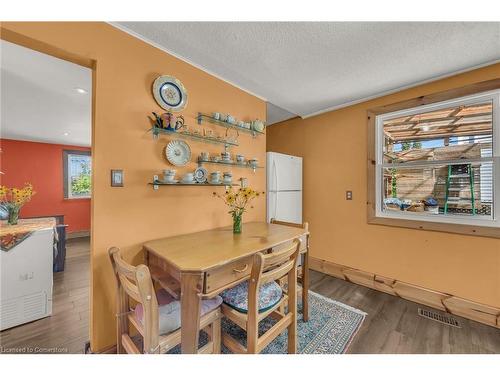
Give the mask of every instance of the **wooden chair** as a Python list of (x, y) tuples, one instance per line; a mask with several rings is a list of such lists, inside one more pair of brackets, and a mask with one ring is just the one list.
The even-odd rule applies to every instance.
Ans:
[[(254, 255), (252, 267), (249, 280), (221, 293), (223, 299), (222, 314), (247, 332), (247, 347), (245, 347), (227, 333), (223, 333), (222, 342), (228, 349), (235, 353), (259, 353), (273, 340), (286, 329), (288, 330), (288, 353), (296, 353), (297, 309), (296, 293), (297, 279), (297, 262), (301, 241), (297, 239), (284, 250), (267, 254), (259, 253)], [(259, 324), (268, 315), (278, 320), (275, 324), (260, 337), (258, 332)], [(288, 279), (289, 294), (284, 294), (280, 287), (275, 281), (286, 275)], [(288, 310), (286, 314), (282, 312), (286, 303), (288, 303)], [(278, 296), (276, 292), (278, 288), (280, 292)], [(264, 293), (268, 293), (264, 299)]]
[[(300, 251), (300, 255), (302, 256), (302, 264), (297, 267), (298, 271), (298, 280), (302, 286), (302, 307), (303, 321), (306, 322), (309, 320), (309, 305), (308, 301), (309, 283), (309, 235), (305, 235), (305, 239), (302, 239), (302, 243)], [(302, 228), (308, 231), (309, 229), (309, 225), (306, 221), (302, 224), (298, 224), (280, 221), (274, 220), (276, 219), (271, 219), (270, 222), (276, 224)], [(272, 251), (279, 251), (284, 245), (280, 246), (272, 249)], [(280, 285), (283, 285), (286, 280), (280, 280)]]
[[(141, 352), (132, 339), (129, 332), (129, 323), (131, 323), (142, 337), (143, 341), (142, 352), (146, 354), (164, 353), (181, 343), (181, 331), (178, 327), (168, 332), (161, 332), (169, 328), (180, 326), (180, 303), (162, 289), (155, 292), (149, 269), (146, 265), (133, 266), (124, 261), (118, 248), (112, 247), (108, 251), (116, 278), (117, 292), (116, 314), (117, 320), (117, 353), (139, 354)], [(200, 349), (197, 353), (220, 353), (221, 339), (221, 312), (220, 305), (222, 300), (218, 295), (215, 299), (202, 301), (202, 315), (200, 321), (200, 328), (206, 332), (210, 341)], [(130, 298), (138, 303), (134, 311), (130, 309), (129, 302)], [(176, 317), (172, 323), (165, 319)], [(165, 303), (158, 304), (158, 299), (163, 299)], [(169, 315), (160, 315), (169, 310)]]

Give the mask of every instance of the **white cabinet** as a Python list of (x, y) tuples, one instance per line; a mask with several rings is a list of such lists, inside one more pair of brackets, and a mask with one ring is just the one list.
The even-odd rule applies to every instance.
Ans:
[(1, 286), (0, 303), (0, 330), (2, 330), (51, 315), (52, 311), (52, 299), (53, 277), (52, 271), (53, 259), (53, 248), (54, 232), (52, 228), (37, 230), (24, 240), (8, 251), (0, 251)]

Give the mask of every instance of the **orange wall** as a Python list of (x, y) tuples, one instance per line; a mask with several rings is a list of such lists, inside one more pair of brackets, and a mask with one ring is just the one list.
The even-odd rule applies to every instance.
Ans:
[(0, 139), (1, 157), (1, 169), (5, 174), (0, 176), (2, 185), (21, 187), (27, 182), (32, 183), (36, 192), (31, 201), (21, 209), (21, 217), (52, 215), (64, 215), (67, 232), (90, 231), (90, 199), (64, 199), (63, 186), (63, 150), (71, 150), (90, 151), (90, 148), (53, 144)]
[[(311, 233), (311, 256), (418, 285), (494, 306), (500, 306), (500, 239), (484, 238), (367, 224), (366, 211), (367, 187), (367, 136), (366, 111), (370, 108), (400, 101), (473, 83), (500, 77), (500, 63), (491, 66), (455, 76), (366, 102), (306, 119), (293, 119), (267, 128), (267, 150), (302, 156), (304, 160), (304, 219), (310, 223)], [(353, 190), (353, 201), (345, 201), (345, 190)]]
[[(91, 346), (94, 351), (115, 343), (114, 291), (115, 287), (107, 251), (110, 246), (120, 246), (128, 258), (135, 257), (136, 261), (141, 260), (141, 244), (147, 240), (217, 227), (230, 224), (231, 220), (224, 205), (211, 196), (213, 189), (206, 187), (161, 188), (158, 192), (147, 185), (153, 175), (170, 166), (163, 155), (168, 139), (153, 140), (148, 130), (149, 124), (147, 117), (151, 111), (161, 111), (151, 93), (152, 82), (159, 74), (170, 74), (181, 80), (189, 92), (189, 103), (183, 114), (189, 127), (198, 126), (195, 121), (196, 112), (221, 112), (230, 113), (241, 119), (265, 119), (266, 107), (264, 102), (105, 23), (2, 23), (7, 32), (2, 37), (57, 54), (69, 54), (74, 58), (91, 59), (96, 61), (94, 88), (94, 120), (92, 153), (93, 157), (92, 250)], [(239, 137), (240, 145), (236, 151), (265, 161), (265, 137), (252, 139), (251, 135), (243, 134)], [(233, 178), (248, 177), (250, 185), (258, 189), (265, 189), (265, 169), (254, 172), (235, 168)], [(245, 216), (244, 221), (265, 220), (265, 200), (261, 199)], [(124, 169), (125, 188), (110, 188), (110, 169)], [(222, 152), (221, 147), (189, 141), (194, 157), (201, 151)], [(188, 166), (176, 169), (181, 173), (194, 170), (196, 164), (192, 161)]]

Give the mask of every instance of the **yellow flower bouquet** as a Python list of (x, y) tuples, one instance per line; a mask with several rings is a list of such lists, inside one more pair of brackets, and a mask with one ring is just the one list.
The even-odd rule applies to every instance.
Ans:
[(27, 182), (24, 187), (20, 189), (14, 187), (10, 188), (5, 186), (0, 186), (0, 201), (3, 206), (8, 210), (8, 223), (11, 225), (16, 225), (18, 221), (19, 216), (19, 212), (22, 206), (26, 203), (30, 201), (32, 197), (35, 193), (31, 184)]
[[(233, 233), (241, 233), (242, 225), (242, 216), (246, 209), (249, 204), (256, 198), (265, 193), (258, 192), (250, 188), (244, 188), (234, 189), (230, 187), (223, 195), (214, 192), (213, 195), (223, 200), (224, 202), (230, 209), (228, 212), (232, 215), (233, 221)], [(254, 208), (251, 205), (250, 208)]]

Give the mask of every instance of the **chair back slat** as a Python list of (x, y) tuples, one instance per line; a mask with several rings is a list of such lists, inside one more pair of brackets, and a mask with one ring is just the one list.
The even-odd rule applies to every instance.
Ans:
[[(124, 261), (120, 254), (120, 253), (119, 249), (115, 248), (110, 249), (111, 254), (114, 267), (116, 273), (124, 276), (131, 280), (135, 280), (135, 277), (136, 267), (133, 266)], [(117, 249), (114, 251), (112, 249)]]
[(278, 251), (275, 251), (271, 253), (263, 255), (263, 269), (266, 270), (278, 266), (288, 260), (293, 254), (297, 249), (298, 245), (300, 249), (301, 239), (296, 239), (286, 244), (286, 247)]
[(287, 274), (292, 268), (296, 267), (301, 242), (299, 239), (295, 239), (288, 247), (281, 251), (268, 254), (263, 254), (259, 253), (255, 255), (252, 271), (251, 284), (253, 279), (256, 284), (261, 285), (267, 282), (276, 280)]
[(270, 222), (272, 224), (284, 225), (287, 226), (299, 228), (304, 228), (304, 224), (308, 224), (307, 223), (301, 224), (286, 222), (273, 219), (271, 219)]
[(280, 267), (271, 270), (263, 273), (260, 279), (260, 283), (261, 285), (271, 281), (277, 280), (281, 278), (287, 274), (294, 266), (295, 263), (295, 259), (289, 259), (288, 261), (280, 265)]
[(140, 295), (138, 287), (122, 274), (119, 274), (118, 276), (122, 287), (128, 296), (137, 302), (141, 303), (142, 301), (141, 295)]
[[(309, 226), (308, 222), (305, 222), (301, 224), (287, 222), (275, 220), (276, 219), (272, 219), (271, 218), (270, 223), (275, 224), (298, 228), (301, 228), (308, 232), (309, 230)], [(305, 251), (308, 249), (309, 245), (309, 234), (305, 234), (300, 237), (300, 238), (302, 242), (301, 245), (301, 251)], [(291, 242), (291, 241), (273, 247), (273, 251), (280, 251), (283, 249), (287, 248), (287, 247)]]

